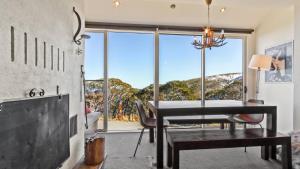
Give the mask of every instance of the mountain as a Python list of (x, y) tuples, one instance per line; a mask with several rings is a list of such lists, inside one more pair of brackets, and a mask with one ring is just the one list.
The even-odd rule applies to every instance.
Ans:
[[(143, 101), (146, 106), (148, 101), (153, 99), (153, 85), (150, 85), (142, 89), (138, 89), (134, 88), (129, 84), (124, 82), (119, 79), (113, 78), (109, 80), (109, 94), (110, 110), (112, 113), (113, 118), (119, 118), (124, 116), (133, 117), (132, 114), (136, 114), (136, 109), (134, 104), (135, 100), (139, 99)], [(238, 73), (229, 73), (227, 74), (223, 74), (210, 76), (206, 77), (205, 81), (206, 85), (205, 99), (223, 99), (242, 100), (242, 74)], [(160, 90), (159, 97), (160, 100), (197, 100), (201, 99), (201, 78), (196, 78), (194, 79), (178, 81), (170, 81), (165, 84), (161, 84), (159, 90)], [(92, 108), (96, 111), (103, 111), (103, 80), (100, 80), (94, 81), (86, 81), (86, 101), (90, 102)]]
[[(241, 99), (242, 95), (241, 96), (242, 86), (242, 74), (240, 73), (229, 73), (225, 74), (221, 74), (217, 75), (207, 76), (205, 80), (206, 86), (206, 98), (209, 99), (237, 99), (237, 100)], [(183, 82), (187, 84), (188, 88), (190, 88), (191, 89), (194, 96), (194, 98), (200, 98), (201, 94), (201, 78), (194, 78), (196, 79), (192, 79), (184, 81)]]

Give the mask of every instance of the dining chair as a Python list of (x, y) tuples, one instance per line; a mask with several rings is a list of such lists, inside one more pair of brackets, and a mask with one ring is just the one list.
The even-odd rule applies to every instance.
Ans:
[[(229, 118), (229, 120), (233, 122), (233, 123), (237, 123), (242, 124), (244, 125), (244, 129), (248, 128), (247, 127), (247, 124), (252, 125), (259, 125), (261, 129), (262, 128), (263, 128), (261, 124), (259, 124), (263, 121), (264, 117), (264, 114), (238, 114), (234, 116)], [(264, 104), (264, 101), (262, 100), (253, 99), (249, 99), (248, 102), (251, 103)], [(245, 146), (245, 152), (247, 151)]]
[[(259, 124), (263, 121), (264, 117), (264, 114), (239, 114), (234, 116), (231, 119), (229, 119), (235, 123), (236, 123), (244, 124), (245, 129), (246, 127), (247, 124), (254, 125), (258, 125), (262, 128), (261, 124)], [(249, 103), (253, 103), (264, 104), (264, 102), (263, 100), (249, 99), (248, 101)]]
[[(156, 127), (156, 119), (152, 117), (149, 117), (147, 116), (141, 100), (137, 100), (135, 103), (138, 111), (139, 117), (139, 121), (141, 125), (144, 128), (141, 131), (137, 144), (135, 150), (133, 157), (135, 157), (139, 144), (140, 145), (144, 132), (145, 129), (155, 129)], [(164, 125), (165, 131), (166, 129), (165, 127), (168, 126), (168, 121), (164, 121)]]

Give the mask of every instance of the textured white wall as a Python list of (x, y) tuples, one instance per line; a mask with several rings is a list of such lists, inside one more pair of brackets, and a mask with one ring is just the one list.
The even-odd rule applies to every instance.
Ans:
[[(293, 41), (294, 37), (294, 7), (289, 7), (274, 11), (267, 16), (256, 29), (256, 54), (264, 54), (266, 49), (278, 45)], [(293, 120), (294, 98), (294, 83), (265, 83), (265, 73), (262, 71), (260, 79), (260, 91), (259, 98), (265, 100), (265, 104), (266, 103), (277, 105), (278, 113), (278, 130), (284, 132), (288, 132), (293, 130)], [(296, 66), (296, 64), (293, 65)]]
[[(78, 1), (64, 0), (0, 0), (0, 35), (1, 39), (0, 44), (0, 100), (18, 98), (24, 98), (27, 90), (34, 88), (41, 88), (45, 89), (47, 95), (56, 95), (56, 85), (60, 85), (61, 93), (70, 93), (70, 117), (78, 113), (78, 134), (70, 140), (71, 146), (71, 156), (64, 164), (63, 168), (67, 169), (71, 169), (78, 160), (83, 156), (84, 141), (83, 132), (84, 134), (83, 121), (83, 102), (80, 102), (80, 65), (83, 64), (83, 56), (79, 56), (75, 54), (76, 45), (71, 41), (77, 25), (77, 21), (72, 9), (75, 4), (79, 8), (83, 9), (83, 4)], [(15, 26), (15, 61), (11, 62), (10, 41), (10, 27)], [(24, 32), (28, 33), (28, 64), (24, 65)], [(47, 44), (47, 67), (43, 68), (43, 44), (44, 40)], [(54, 70), (50, 70), (50, 45), (54, 45)], [(35, 66), (35, 37), (38, 37), (38, 66)], [(60, 71), (57, 71), (57, 49), (60, 48)], [(62, 51), (65, 51), (65, 72), (62, 71)]]
[(294, 30), (297, 30), (295, 31), (294, 46), (294, 88), (294, 129), (296, 130), (300, 130), (300, 65), (299, 67), (300, 61), (300, 31), (299, 33), (300, 27), (300, 1), (295, 1), (296, 5), (295, 3), (295, 26)]
[(246, 100), (255, 98), (255, 72), (248, 68), (248, 65), (250, 61), (253, 54), (255, 54), (256, 44), (255, 32), (250, 35), (247, 36), (247, 51), (245, 69), (247, 74), (246, 81), (248, 83), (246, 83), (248, 91), (247, 90)]

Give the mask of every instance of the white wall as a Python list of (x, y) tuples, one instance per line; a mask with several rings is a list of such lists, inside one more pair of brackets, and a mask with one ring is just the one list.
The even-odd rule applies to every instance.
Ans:
[[(294, 129), (296, 130), (300, 130), (300, 66), (294, 66), (294, 109)], [(300, 1), (295, 1), (295, 12), (294, 14), (295, 18), (294, 22), (295, 22), (295, 29), (294, 48), (294, 65), (299, 65), (300, 63), (300, 31), (299, 33), (300, 27)]]
[(247, 36), (247, 47), (246, 58), (246, 62), (244, 66), (244, 71), (245, 71), (247, 76), (246, 77), (246, 84), (248, 91), (247, 90), (246, 100), (253, 99), (255, 98), (255, 72), (249, 69), (248, 66), (249, 63), (251, 59), (252, 55), (254, 55), (256, 52), (256, 43), (255, 32), (251, 33), (253, 34)]
[[(34, 88), (41, 88), (45, 89), (47, 95), (56, 95), (56, 85), (60, 85), (61, 93), (70, 93), (70, 117), (78, 113), (78, 134), (70, 140), (71, 155), (62, 168), (67, 169), (71, 169), (74, 165), (83, 155), (84, 146), (83, 109), (83, 102), (80, 102), (80, 65), (83, 64), (83, 56), (79, 56), (75, 54), (76, 47), (72, 41), (72, 38), (77, 25), (77, 20), (72, 10), (74, 5), (83, 10), (83, 4), (76, 1), (68, 0), (28, 0), (24, 1), (20, 0), (0, 0), (0, 35), (1, 39), (0, 44), (0, 100), (18, 98), (24, 98), (27, 90)], [(10, 41), (10, 27), (15, 26), (15, 61), (11, 62)], [(24, 65), (24, 32), (28, 33), (28, 64)], [(47, 67), (43, 68), (43, 44), (44, 40), (47, 44)], [(50, 45), (54, 45), (54, 70), (50, 70)], [(34, 38), (38, 37), (38, 66), (35, 66), (35, 47)], [(57, 71), (57, 49), (60, 48), (60, 71)], [(62, 51), (65, 51), (65, 72), (62, 71)]]
[[(256, 54), (264, 54), (266, 49), (278, 45), (293, 41), (294, 39), (294, 7), (290, 7), (284, 9), (276, 10), (270, 13), (261, 23), (256, 29)], [(284, 132), (288, 132), (293, 130), (293, 126), (294, 92), (294, 83), (265, 83), (264, 71), (261, 73), (260, 84), (259, 99), (264, 99), (266, 104), (272, 104), (277, 105), (278, 113), (278, 131)]]

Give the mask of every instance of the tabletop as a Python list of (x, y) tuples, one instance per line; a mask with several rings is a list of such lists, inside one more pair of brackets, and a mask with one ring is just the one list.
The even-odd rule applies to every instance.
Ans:
[(155, 113), (160, 112), (162, 112), (169, 115), (174, 115), (179, 113), (196, 114), (232, 114), (241, 113), (241, 114), (245, 113), (249, 114), (262, 113), (272, 113), (271, 109), (275, 110), (276, 106), (264, 104), (253, 103), (233, 100), (206, 100), (204, 105), (201, 101), (156, 101), (158, 102), (150, 101), (148, 102), (149, 106), (149, 109)]
[(249, 107), (253, 106), (257, 107), (258, 106), (262, 107), (273, 106), (271, 105), (262, 104), (246, 102), (234, 100), (206, 100), (204, 105), (201, 101), (189, 101), (185, 100), (183, 101), (159, 101), (155, 102), (153, 101), (149, 101), (148, 103), (157, 109), (179, 108), (193, 108), (212, 107)]

